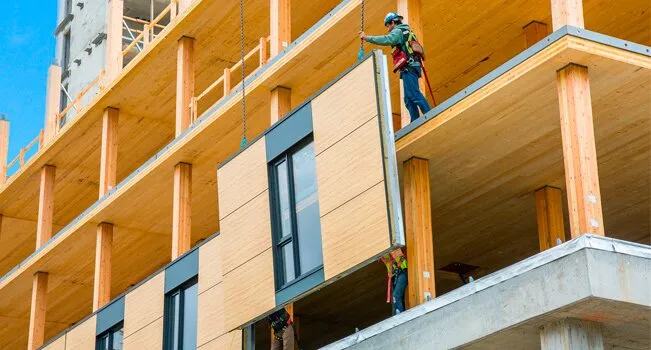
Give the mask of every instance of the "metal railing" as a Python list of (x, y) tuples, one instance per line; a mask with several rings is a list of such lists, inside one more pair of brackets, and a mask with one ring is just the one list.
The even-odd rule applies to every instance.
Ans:
[[(223, 85), (223, 93), (222, 98), (228, 95), (232, 90), (234, 88), (241, 84), (241, 82), (234, 87), (231, 86), (231, 72), (236, 70), (242, 66), (243, 60), (240, 60), (229, 68), (225, 68), (223, 74), (207, 88), (201, 93), (191, 99), (190, 107), (192, 123), (196, 121), (198, 117), (198, 103), (210, 93), (216, 89), (220, 84)], [(259, 39), (259, 44), (248, 53), (244, 57), (244, 61), (247, 61), (257, 55), (258, 55), (258, 65), (250, 74), (254, 73), (263, 65), (268, 61), (268, 54), (267, 47), (271, 37), (263, 37)], [(217, 102), (222, 99), (218, 99)]]

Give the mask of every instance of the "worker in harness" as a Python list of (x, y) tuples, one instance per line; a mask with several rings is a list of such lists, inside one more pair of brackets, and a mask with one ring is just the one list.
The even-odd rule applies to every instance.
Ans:
[(268, 320), (272, 329), (273, 329), (274, 338), (272, 342), (271, 350), (294, 350), (296, 346), (294, 327), (290, 314), (286, 310), (284, 307), (268, 316)]
[(423, 114), (427, 113), (431, 109), (428, 102), (420, 90), (418, 81), (421, 76), (421, 59), (415, 55), (409, 43), (416, 40), (415, 36), (408, 25), (402, 23), (403, 17), (393, 12), (386, 14), (384, 23), (389, 31), (389, 35), (379, 36), (369, 36), (362, 31), (358, 34), (363, 41), (382, 46), (391, 46), (394, 51), (393, 55), (394, 59), (394, 72), (400, 71), (400, 77), (403, 81), (404, 93), (404, 101), (412, 122), (420, 116), (419, 111)]
[[(380, 258), (380, 259), (386, 266), (388, 275), (387, 298), (387, 304), (392, 300), (388, 297), (392, 295), (393, 307), (393, 315), (397, 314), (405, 310), (405, 290), (408, 284), (407, 265), (407, 261), (403, 253), (402, 248), (398, 248)], [(390, 293), (392, 289), (394, 293)]]

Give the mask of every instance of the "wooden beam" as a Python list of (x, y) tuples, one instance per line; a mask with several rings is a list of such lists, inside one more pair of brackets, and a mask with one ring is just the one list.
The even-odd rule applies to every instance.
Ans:
[(175, 166), (174, 179), (173, 217), (172, 244), (172, 261), (190, 249), (191, 241), (191, 198), (192, 164), (180, 163)]
[(564, 161), (570, 225), (572, 238), (585, 234), (604, 235), (604, 229), (594, 132), (589, 79), (587, 67), (571, 64), (557, 71), (557, 86), (559, 102)]
[(291, 43), (291, 0), (270, 0), (270, 59), (277, 55), (286, 47)]
[(9, 144), (10, 124), (8, 120), (2, 119), (0, 122), (0, 185), (2, 185), (6, 182), (7, 178), (8, 152)]
[(291, 110), (291, 89), (279, 86), (271, 90), (271, 112), (270, 125), (272, 125), (289, 113)]
[(177, 78), (176, 101), (176, 136), (178, 136), (191, 125), (191, 110), (190, 106), (191, 100), (194, 95), (194, 39), (185, 36), (178, 40), (177, 59)]
[(558, 240), (564, 243), (565, 239), (562, 199), (561, 190), (550, 186), (546, 186), (536, 190), (536, 207), (540, 252), (556, 246)]
[(54, 193), (56, 168), (54, 166), (46, 165), (41, 170), (40, 185), (39, 202), (37, 228), (36, 241), (36, 250), (48, 241), (52, 237), (53, 225)]
[(113, 236), (113, 224), (103, 222), (99, 224), (97, 229), (94, 284), (93, 305), (93, 311), (96, 311), (110, 301), (111, 297), (111, 272)]
[(101, 156), (100, 171), (99, 194), (100, 198), (105, 195), (108, 191), (116, 185), (117, 154), (118, 138), (118, 128), (119, 110), (114, 108), (109, 107), (104, 110), (102, 132)]
[(523, 27), (524, 45), (525, 49), (530, 47), (537, 43), (543, 39), (547, 36), (547, 26), (545, 23), (534, 21), (530, 22), (530, 23)]
[(427, 159), (411, 158), (404, 163), (404, 196), (405, 200), (404, 209), (405, 213), (406, 243), (408, 266), (408, 284), (407, 293), (410, 308), (423, 303), (429, 299), (435, 297), (434, 259), (431, 208), (429, 172), (429, 163)]
[[(404, 17), (404, 23), (409, 25), (411, 29), (422, 44), (425, 45), (425, 40), (423, 28), (423, 22), (421, 16), (421, 0), (397, 0), (397, 13)], [(400, 89), (401, 122), (401, 127), (405, 127), (411, 122), (409, 113), (404, 102), (404, 89), (401, 81), (399, 81)], [(428, 97), (425, 93), (427, 87), (426, 86), (424, 79), (420, 79), (419, 82), (420, 89), (424, 94), (426, 100)], [(431, 106), (434, 101), (429, 101)]]
[(583, 0), (551, 0), (551, 7), (553, 31), (555, 31), (566, 25), (572, 26), (580, 28), (584, 28), (583, 5)]
[(52, 64), (48, 69), (47, 82), (44, 133), (44, 143), (50, 142), (55, 136), (57, 132), (57, 116), (61, 109), (61, 80), (62, 72), (61, 67)]
[(108, 0), (107, 19), (107, 39), (106, 54), (106, 72), (104, 86), (108, 85), (118, 76), (122, 69), (123, 65), (122, 44), (124, 5), (124, 0)]
[(36, 350), (44, 343), (45, 337), (46, 305), (46, 301), (48, 278), (48, 274), (44, 272), (37, 272), (34, 274), (32, 291), (30, 317), (28, 341), (28, 350)]

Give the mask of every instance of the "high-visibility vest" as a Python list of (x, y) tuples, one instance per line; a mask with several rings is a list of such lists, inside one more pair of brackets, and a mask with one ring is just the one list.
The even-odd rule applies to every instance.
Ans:
[(393, 276), (397, 274), (401, 271), (407, 269), (407, 261), (401, 248), (399, 248), (381, 257), (381, 261), (385, 264), (389, 277)]

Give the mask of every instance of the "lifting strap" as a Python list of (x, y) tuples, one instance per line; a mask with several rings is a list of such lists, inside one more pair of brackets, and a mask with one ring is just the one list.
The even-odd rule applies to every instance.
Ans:
[[(364, 30), (364, 24), (365, 18), (364, 20), (365, 10), (365, 0), (362, 0), (361, 5), (361, 29), (362, 33)], [(362, 60), (365, 55), (364, 48), (364, 41), (362, 38), (360, 44), (360, 49), (358, 55), (358, 60)]]
[(420, 61), (423, 72), (424, 77), (430, 93), (431, 99), (432, 97), (433, 107), (436, 107), (437, 104), (435, 99), (433, 93), (431, 86), (424, 63), (422, 58), (421, 56)]
[(245, 81), (245, 59), (244, 42), (245, 38), (244, 27), (244, 0), (240, 0), (240, 23), (241, 45), (241, 58), (242, 62), (241, 67), (242, 82), (241, 80), (242, 88), (242, 140), (240, 145), (242, 149), (247, 145), (246, 128), (246, 104)]

